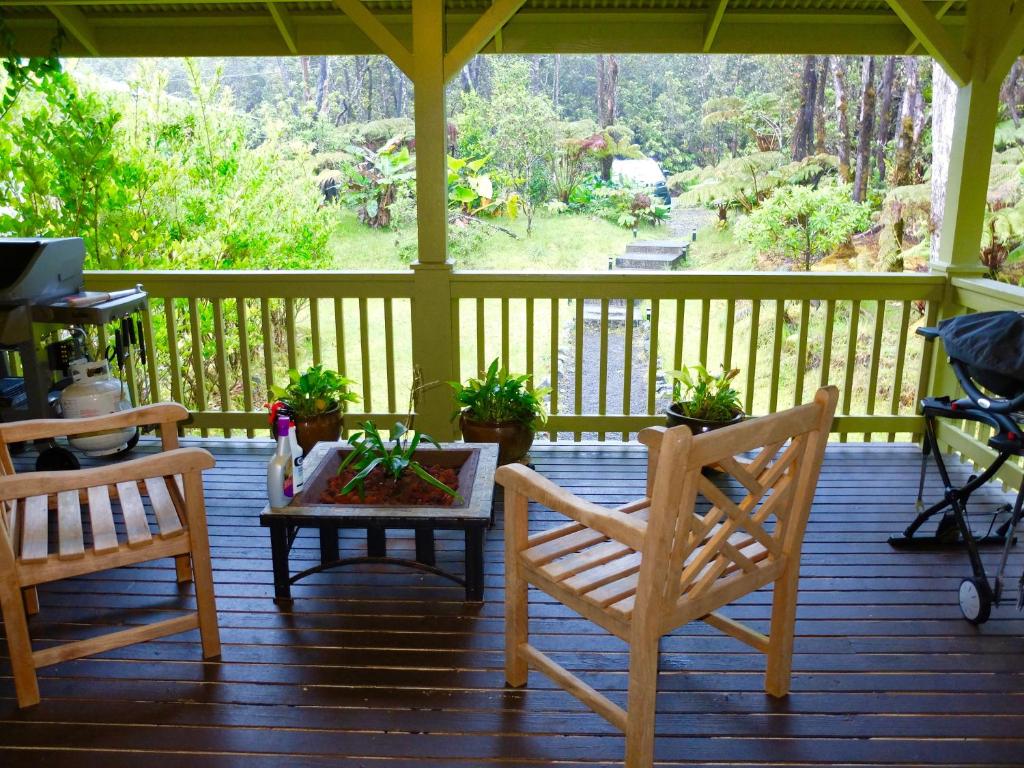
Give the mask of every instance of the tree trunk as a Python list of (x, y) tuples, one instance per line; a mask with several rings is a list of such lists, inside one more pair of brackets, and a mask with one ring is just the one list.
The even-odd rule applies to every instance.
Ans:
[(817, 92), (817, 56), (809, 55), (804, 57), (800, 104), (797, 113), (791, 145), (791, 156), (794, 161), (800, 160), (808, 155), (811, 144), (811, 136), (813, 128), (814, 104)]
[(553, 84), (553, 105), (556, 116), (560, 116), (560, 80), (561, 58), (561, 54), (554, 54)]
[[(606, 127), (614, 124), (616, 113), (616, 94), (618, 74), (618, 62), (615, 54), (598, 54), (597, 59), (597, 108), (598, 122), (601, 127)], [(609, 156), (602, 158), (601, 176), (605, 180), (610, 179), (613, 157)]]
[(1022, 70), (1021, 60), (1017, 59), (1012, 66), (1008, 76), (1001, 87), (1000, 98), (1007, 107), (1009, 113), (1014, 123), (1015, 127), (1019, 127), (1021, 120), (1018, 109), (1019, 93), (1018, 83)]
[(328, 77), (329, 73), (327, 56), (321, 56), (319, 59), (319, 68), (315, 94), (315, 117), (319, 117), (323, 109), (328, 91)]
[(875, 61), (873, 56), (864, 56), (862, 67), (862, 85), (858, 134), (856, 165), (853, 194), (854, 201), (862, 202), (866, 199), (870, 172), (870, 153), (874, 131), (875, 95)]
[(825, 101), (825, 88), (830, 66), (830, 56), (822, 57), (820, 70), (817, 77), (817, 90), (814, 105), (814, 154), (826, 154), (826, 124)]
[(957, 96), (957, 87), (937, 62), (932, 64), (932, 164), (931, 175), (930, 254), (933, 261), (938, 260), (940, 234), (945, 202)]
[(310, 76), (309, 65), (309, 56), (301, 56), (300, 59), (302, 71), (303, 96), (303, 100), (305, 104), (309, 103), (311, 95), (309, 85)]
[(889, 56), (885, 58), (880, 86), (878, 120), (877, 125), (877, 136), (875, 148), (875, 162), (879, 172), (880, 179), (884, 182), (886, 175), (886, 147), (891, 135), (893, 90), (894, 86), (896, 57)]
[(906, 77), (899, 113), (894, 166), (891, 182), (893, 186), (901, 186), (912, 184), (914, 180), (912, 172), (913, 158), (916, 144), (914, 128), (914, 122), (919, 86), (917, 61), (910, 57), (905, 57), (904, 62)]
[(836, 113), (838, 138), (837, 142), (838, 170), (840, 179), (845, 183), (849, 183), (851, 179), (851, 168), (850, 153), (851, 141), (848, 114), (849, 99), (846, 79), (847, 69), (847, 63), (843, 57), (835, 56), (832, 60), (833, 85), (836, 97)]

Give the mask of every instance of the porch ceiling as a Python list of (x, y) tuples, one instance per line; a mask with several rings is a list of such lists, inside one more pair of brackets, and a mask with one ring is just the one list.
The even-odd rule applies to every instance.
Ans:
[[(483, 47), (484, 52), (533, 53), (656, 52), (902, 54), (921, 51), (912, 33), (886, 0), (527, 0), (522, 4), (511, 2), (508, 22)], [(270, 0), (266, 2), (163, 2), (155, 0), (0, 0), (0, 12), (15, 34), (20, 54), (45, 54), (59, 23), (69, 32), (61, 53), (67, 56), (121, 56), (379, 54), (379, 48), (344, 11), (345, 0)], [(366, 0), (365, 6), (407, 49), (412, 47), (412, 0)], [(928, 13), (953, 41), (961, 40), (967, 0), (909, 0), (921, 17)], [(446, 45), (453, 47), (491, 5), (493, 0), (446, 0)]]

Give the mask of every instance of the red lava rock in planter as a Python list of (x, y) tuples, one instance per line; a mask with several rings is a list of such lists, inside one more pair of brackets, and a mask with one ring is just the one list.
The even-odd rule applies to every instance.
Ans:
[(498, 465), (503, 465), (517, 461), (526, 455), (533, 443), (534, 434), (530, 426), (519, 422), (488, 423), (475, 421), (464, 414), (460, 416), (460, 428), (465, 441), (473, 443), (497, 443), (499, 447)]
[[(331, 504), (405, 505), (452, 506), (454, 497), (432, 486), (410, 472), (406, 472), (397, 483), (377, 468), (364, 480), (365, 495), (361, 498), (357, 488), (344, 495), (340, 491), (359, 471), (350, 467), (330, 479), (325, 490), (321, 493), (319, 502)], [(423, 465), (424, 470), (453, 490), (458, 490), (458, 468), (445, 467), (434, 465)]]

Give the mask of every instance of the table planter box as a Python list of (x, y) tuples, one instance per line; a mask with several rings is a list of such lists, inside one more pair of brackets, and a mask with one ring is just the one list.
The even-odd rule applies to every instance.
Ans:
[[(354, 563), (383, 562), (412, 567), (445, 577), (465, 585), (467, 600), (481, 601), (483, 592), (483, 544), (485, 531), (492, 524), (492, 507), (498, 448), (495, 444), (443, 443), (440, 449), (430, 446), (419, 448), (414, 455), (419, 462), (459, 467), (459, 492), (462, 497), (450, 506), (388, 504), (384, 505), (322, 503), (319, 496), (351, 448), (344, 442), (323, 442), (317, 444), (303, 462), (307, 480), (303, 491), (282, 508), (266, 507), (260, 518), (261, 525), (270, 529), (276, 600), (291, 600), (290, 585), (313, 573)], [(433, 531), (438, 529), (464, 530), (466, 545), (466, 571), (464, 579), (435, 567)], [(320, 532), (321, 564), (294, 575), (290, 572), (288, 557), (297, 529), (318, 528)], [(389, 529), (414, 529), (416, 537), (416, 560), (409, 560), (387, 557), (385, 530)], [(339, 558), (338, 533), (339, 528), (365, 528), (367, 532), (367, 553), (365, 557)]]

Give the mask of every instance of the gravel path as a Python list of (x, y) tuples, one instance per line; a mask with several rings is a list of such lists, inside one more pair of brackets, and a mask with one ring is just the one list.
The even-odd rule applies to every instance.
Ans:
[(691, 208), (678, 206), (673, 206), (670, 218), (667, 224), (668, 231), (672, 239), (679, 238), (689, 242), (693, 231), (701, 228), (713, 222), (715, 213), (705, 208)]

